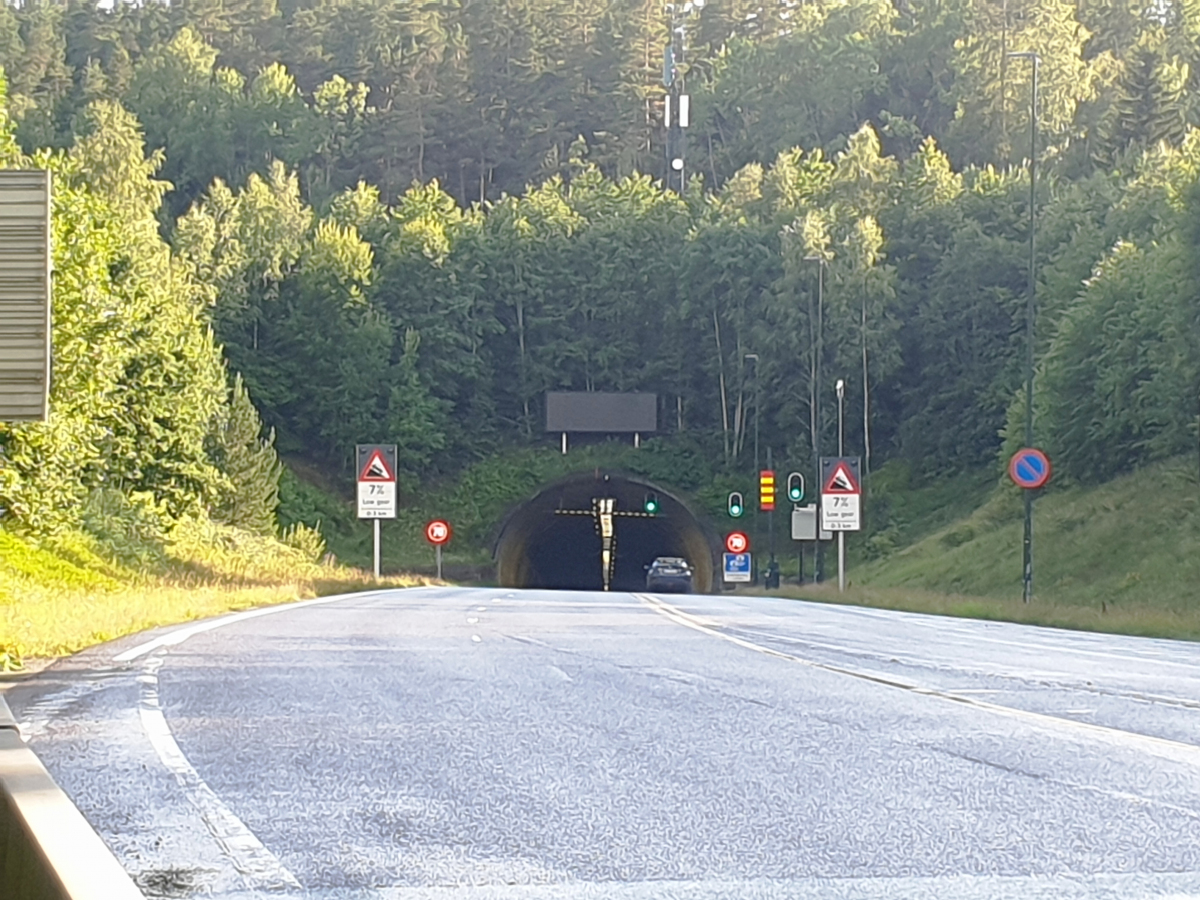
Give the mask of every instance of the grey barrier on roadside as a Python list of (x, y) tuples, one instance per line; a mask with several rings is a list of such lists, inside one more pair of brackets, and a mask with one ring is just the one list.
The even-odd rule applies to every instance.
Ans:
[(8, 705), (0, 693), (0, 896), (6, 900), (145, 900), (142, 893), (76, 807), (56, 783), (36, 755), (24, 744)]

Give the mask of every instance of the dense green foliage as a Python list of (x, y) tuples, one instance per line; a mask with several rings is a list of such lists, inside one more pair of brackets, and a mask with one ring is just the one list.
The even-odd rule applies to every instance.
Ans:
[(54, 173), (52, 228), (54, 278), (52, 415), (46, 423), (0, 424), (0, 504), (10, 519), (33, 531), (52, 532), (71, 526), (159, 531), (189, 514), (244, 508), (246, 495), (259, 503), (252, 516), (232, 512), (222, 520), (274, 531), (274, 504), (255, 481), (270, 477), (270, 466), (253, 461), (262, 472), (250, 473), (246, 445), (260, 448), (257, 417), (237, 383), (232, 407), (226, 401), (226, 369), (213, 337), (207, 313), (211, 292), (160, 237), (156, 216), (166, 184), (154, 178), (161, 154), (145, 155), (141, 132), (133, 116), (114, 102), (99, 100), (84, 110), (85, 125), (71, 149), (24, 160), (12, 150), (0, 164), (48, 166)]
[[(694, 101), (686, 195), (662, 191), (661, 59), (668, 26), (660, 5), (639, 0), (362, 0), (121, 3), (105, 9), (90, 0), (28, 0), (0, 5), (0, 57), (12, 84), (0, 129), (0, 159), (11, 165), (22, 151), (58, 172), (55, 419), (4, 431), (0, 499), (30, 527), (51, 528), (93, 490), (115, 488), (166, 519), (202, 508), (220, 519), (270, 531), (278, 472), (240, 387), (230, 396), (221, 358), (240, 375), (284, 454), (346, 477), (355, 442), (398, 442), (406, 490), (542, 436), (545, 390), (642, 390), (659, 394), (662, 432), (699, 453), (711, 475), (749, 468), (755, 441), (797, 467), (836, 447), (835, 379), (847, 381), (847, 445), (874, 465), (899, 457), (920, 477), (990, 466), (1020, 438), (1029, 227), (1030, 63), (1006, 52), (1033, 49), (1041, 55), (1036, 434), (1066, 476), (1093, 481), (1194, 445), (1200, 364), (1198, 262), (1200, 3), (1065, 3), (1060, 0), (821, 0), (811, 3), (712, 0), (690, 20), (683, 72)], [(313, 521), (320, 505), (285, 478), (286, 522)]]

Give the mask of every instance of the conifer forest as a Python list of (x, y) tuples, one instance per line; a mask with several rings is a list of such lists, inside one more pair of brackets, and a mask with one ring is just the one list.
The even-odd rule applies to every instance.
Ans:
[[(660, 440), (687, 446), (715, 470), (749, 470), (755, 419), (777, 459), (810, 460), (817, 426), (826, 453), (836, 448), (836, 378), (846, 381), (846, 442), (871, 468), (901, 458), (927, 479), (1000, 464), (1022, 439), (1031, 221), (1036, 275), (1035, 435), (1063, 478), (1089, 484), (1196, 447), (1200, 360), (1200, 0), (711, 0), (668, 8), (653, 0), (9, 0), (0, 6), (0, 167), (47, 167), (54, 173), (54, 414), (48, 423), (0, 425), (0, 503), (6, 518), (36, 532), (75, 527), (100, 503), (124, 504), (149, 521), (170, 522), (191, 514), (272, 533), (281, 457), (349, 478), (356, 442), (396, 442), (407, 491), (512, 447), (545, 442), (543, 398), (547, 390), (648, 391), (659, 395)], [(671, 40), (691, 104), (685, 189), (666, 189), (664, 50)], [(1031, 209), (1031, 138), (1037, 174)]]

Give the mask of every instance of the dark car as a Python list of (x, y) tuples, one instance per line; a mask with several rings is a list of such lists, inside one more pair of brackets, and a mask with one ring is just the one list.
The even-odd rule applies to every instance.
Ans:
[(647, 591), (691, 593), (693, 589), (693, 571), (686, 559), (673, 557), (658, 557), (647, 567), (646, 586)]

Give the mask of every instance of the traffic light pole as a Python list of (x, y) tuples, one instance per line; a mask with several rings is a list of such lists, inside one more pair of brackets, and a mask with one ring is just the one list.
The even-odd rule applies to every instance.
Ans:
[[(771, 564), (775, 562), (774, 518), (774, 504), (768, 513), (769, 551)], [(766, 465), (768, 470), (773, 471), (772, 456), (772, 451), (769, 445), (766, 449)]]

